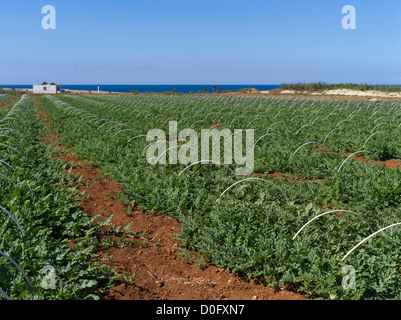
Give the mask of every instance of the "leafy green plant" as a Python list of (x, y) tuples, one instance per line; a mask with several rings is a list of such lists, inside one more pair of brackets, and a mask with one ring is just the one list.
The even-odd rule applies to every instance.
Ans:
[[(3, 144), (12, 147), (2, 150), (2, 162), (0, 173), (10, 176), (14, 183), (7, 180), (0, 181), (1, 206), (10, 211), (25, 231), (22, 236), (12, 221), (3, 214), (0, 218), (1, 222), (0, 233), (0, 250), (13, 259), (27, 275), (32, 285), (32, 289), (20, 271), (4, 258), (0, 258), (0, 286), (10, 299), (15, 300), (35, 299), (54, 300), (99, 299), (98, 283), (107, 277), (108, 273), (105, 268), (91, 262), (93, 255), (93, 248), (97, 245), (94, 229), (89, 218), (79, 210), (79, 204), (75, 199), (77, 191), (63, 187), (64, 182), (71, 178), (64, 171), (64, 167), (61, 162), (52, 160), (47, 148), (38, 142), (43, 128), (36, 117), (32, 100), (25, 94), (18, 102), (9, 106), (0, 113), (2, 124), (1, 136)], [(51, 267), (55, 273), (55, 287), (51, 289), (47, 288), (45, 267)], [(73, 249), (69, 249), (68, 243), (73, 243)], [(0, 299), (6, 298), (3, 294)]]

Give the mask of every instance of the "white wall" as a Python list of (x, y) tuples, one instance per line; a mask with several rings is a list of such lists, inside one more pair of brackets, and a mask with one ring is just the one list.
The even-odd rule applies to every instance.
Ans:
[(33, 85), (33, 93), (40, 94), (56, 94), (59, 89), (60, 91), (60, 86), (54, 85)]

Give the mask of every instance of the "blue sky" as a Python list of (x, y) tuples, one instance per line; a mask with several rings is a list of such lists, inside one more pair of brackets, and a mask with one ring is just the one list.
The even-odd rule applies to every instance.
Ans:
[[(212, 1), (156, 0), (139, 1), (135, 0), (80, 0), (15, 0), (2, 2), (0, 6), (1, 47), (0, 54), (0, 84), (27, 84), (45, 81), (66, 84), (277, 84), (284, 82), (349, 82), (379, 84), (401, 84), (401, 1), (397, 0), (279, 0), (216, 0)], [(44, 30), (40, 24), (44, 16), (41, 12), (43, 5), (53, 5), (56, 9), (56, 30)], [(344, 30), (341, 25), (343, 15), (340, 10), (346, 5), (353, 5), (356, 9), (356, 30)]]

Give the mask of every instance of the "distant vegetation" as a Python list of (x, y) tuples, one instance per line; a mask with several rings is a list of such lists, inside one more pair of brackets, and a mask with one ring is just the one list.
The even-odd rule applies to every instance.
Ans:
[(5, 93), (9, 94), (14, 95), (18, 93), (15, 89), (16, 88), (7, 89), (7, 90), (0, 86), (0, 94), (7, 94)]
[(256, 91), (256, 89), (252, 88), (241, 88), (243, 89), (229, 90), (215, 90), (215, 92), (220, 93), (236, 92), (241, 93), (252, 93)]
[(314, 91), (336, 89), (346, 89), (366, 91), (371, 90), (376, 90), (384, 92), (401, 92), (401, 86), (383, 86), (363, 84), (344, 83), (334, 84), (330, 84), (319, 82), (315, 83), (285, 83), (281, 84), (282, 89), (286, 90), (309, 91)]

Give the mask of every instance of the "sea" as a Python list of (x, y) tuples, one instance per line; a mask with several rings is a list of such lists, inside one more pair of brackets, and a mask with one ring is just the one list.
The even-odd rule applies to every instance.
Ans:
[[(213, 92), (215, 86), (214, 84), (194, 85), (100, 85), (96, 84), (90, 85), (75, 85), (61, 84), (60, 87), (65, 90), (74, 90), (97, 91), (99, 86), (99, 91), (110, 92), (115, 92), (128, 93), (135, 89), (140, 93), (157, 92), (155, 93), (171, 92), (174, 88), (176, 92), (183, 93), (189, 93), (192, 91), (194, 94), (207, 88), (209, 92)], [(266, 90), (270, 90), (282, 87), (279, 85), (216, 85), (218, 91), (229, 91), (250, 88), (254, 88), (259, 91)], [(32, 85), (0, 85), (0, 86), (4, 88), (27, 89), (32, 89)]]

